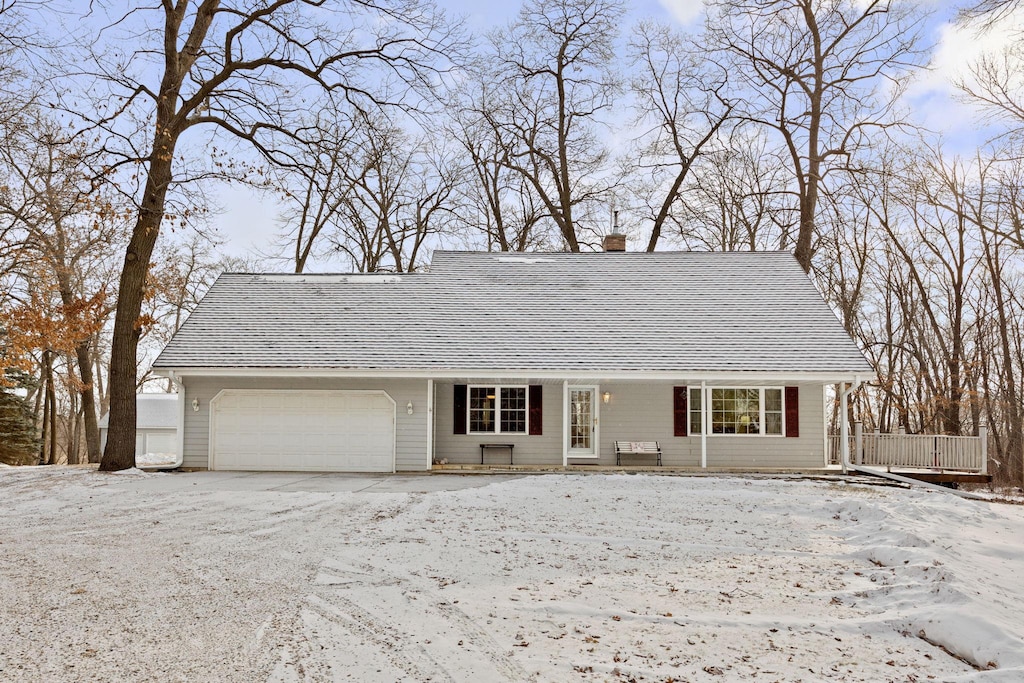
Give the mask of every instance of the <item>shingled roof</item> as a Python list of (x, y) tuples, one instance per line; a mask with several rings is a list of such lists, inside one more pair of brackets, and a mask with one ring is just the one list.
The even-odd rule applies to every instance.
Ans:
[(732, 372), (867, 374), (871, 371), (863, 355), (790, 253), (780, 252), (533, 253), (525, 254), (437, 251), (428, 273), (391, 275), (223, 274), (157, 359), (155, 368), (204, 370), (253, 368), (391, 371), (436, 371), (439, 376), (457, 376), (460, 371), (609, 373), (643, 371), (679, 373)]

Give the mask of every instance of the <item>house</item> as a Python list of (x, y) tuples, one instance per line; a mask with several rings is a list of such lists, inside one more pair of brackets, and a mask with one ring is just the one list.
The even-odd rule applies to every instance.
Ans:
[[(605, 252), (512, 254), (436, 251), (428, 272), (413, 274), (223, 274), (157, 359), (154, 369), (176, 381), (184, 401), (184, 466), (222, 470), (428, 471), (434, 462), (544, 465), (615, 464), (614, 442), (658, 441), (665, 466), (724, 468), (820, 468), (826, 465), (826, 388), (870, 375), (870, 365), (790, 253)], [(654, 464), (638, 455), (634, 464)]]
[[(180, 409), (177, 394), (157, 394), (137, 394), (136, 399), (136, 461), (139, 467), (171, 468), (180, 466), (179, 449), (179, 427)], [(109, 415), (104, 415), (99, 421), (101, 449), (105, 448), (107, 438)]]

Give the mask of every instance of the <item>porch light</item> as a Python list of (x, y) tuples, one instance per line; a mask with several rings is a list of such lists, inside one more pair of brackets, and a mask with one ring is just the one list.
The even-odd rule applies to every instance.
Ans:
[(199, 400), (198, 398), (194, 398), (191, 403), (192, 408), (194, 412), (198, 412), (199, 410)]
[(410, 401), (409, 401), (406, 407), (408, 415), (413, 415), (414, 411), (414, 407), (412, 402)]
[(604, 404), (609, 404), (611, 396), (610, 392), (606, 391), (602, 393), (602, 400)]

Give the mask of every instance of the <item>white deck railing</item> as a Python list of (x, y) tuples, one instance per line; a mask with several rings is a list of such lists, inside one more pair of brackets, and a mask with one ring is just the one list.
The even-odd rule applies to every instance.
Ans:
[[(924, 469), (935, 469), (985, 473), (987, 469), (986, 429), (982, 426), (980, 436), (955, 436), (920, 434), (885, 434), (877, 432), (859, 433), (859, 423), (850, 438), (849, 452), (852, 463), (873, 466)], [(828, 457), (831, 464), (841, 464), (841, 436), (831, 434), (828, 438)]]

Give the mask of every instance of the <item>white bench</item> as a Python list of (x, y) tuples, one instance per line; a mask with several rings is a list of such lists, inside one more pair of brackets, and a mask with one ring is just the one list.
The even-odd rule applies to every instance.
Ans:
[(655, 441), (615, 441), (616, 461), (617, 466), (621, 466), (621, 455), (657, 455), (657, 466), (662, 466), (662, 451), (659, 443)]

